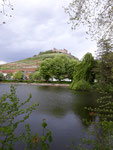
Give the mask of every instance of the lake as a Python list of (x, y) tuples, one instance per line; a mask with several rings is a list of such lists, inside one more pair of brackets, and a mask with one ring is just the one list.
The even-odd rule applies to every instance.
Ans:
[[(32, 96), (30, 104), (33, 104), (34, 102), (38, 102), (39, 104), (35, 110), (27, 121), (30, 125), (33, 133), (40, 132), (38, 133), (42, 134), (42, 126), (41, 128), (42, 119), (45, 118), (48, 125), (48, 128), (52, 131), (53, 141), (51, 145), (51, 150), (66, 150), (67, 148), (71, 143), (72, 139), (75, 141), (75, 144), (79, 144), (81, 138), (87, 133), (83, 132), (88, 128), (83, 122), (82, 119), (86, 118), (90, 118), (89, 114), (90, 113), (85, 110), (84, 109), (85, 106), (94, 106), (97, 95), (96, 93), (86, 92), (76, 92), (72, 90), (71, 90), (67, 87), (60, 87), (31, 85), (14, 85), (17, 90), (16, 92), (18, 97), (22, 100), (26, 100), (31, 92)], [(0, 95), (10, 91), (10, 84), (0, 84)], [(24, 125), (21, 124), (16, 132), (19, 134), (23, 131), (24, 131)], [(21, 150), (24, 148), (22, 144), (19, 144), (16, 148), (16, 150)]]

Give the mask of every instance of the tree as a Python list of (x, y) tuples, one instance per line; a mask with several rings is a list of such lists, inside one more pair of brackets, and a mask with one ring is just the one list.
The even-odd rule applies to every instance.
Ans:
[(20, 71), (18, 72), (16, 72), (13, 77), (13, 79), (21, 81), (24, 79), (24, 73)]
[(41, 80), (41, 77), (40, 72), (37, 71), (33, 73), (32, 78), (34, 80)]
[(4, 78), (4, 76), (2, 72), (0, 72), (0, 80), (1, 82)]
[(49, 59), (45, 59), (42, 63), (41, 61), (40, 68), (40, 73), (41, 77), (47, 81), (51, 78), (53, 77), (53, 68), (52, 70), (53, 66), (52, 68), (53, 64), (53, 60), (51, 58), (47, 58)]
[(66, 56), (62, 55), (60, 56), (56, 56), (53, 60), (53, 73), (54, 77), (60, 81), (65, 78), (65, 77), (67, 74), (67, 68), (69, 60)]
[(11, 73), (7, 73), (6, 78), (8, 80), (10, 80), (13, 74)]
[(97, 58), (100, 62), (97, 68), (99, 73), (99, 79), (100, 83), (106, 84), (113, 83), (112, 79), (113, 81), (113, 45), (111, 40), (109, 39), (106, 40), (102, 39), (98, 42), (97, 47), (98, 45), (97, 54)]
[(50, 59), (45, 59), (40, 65), (40, 74), (47, 82), (50, 78), (54, 78), (53, 77), (58, 80), (60, 81), (65, 78), (68, 77), (66, 78), (72, 79), (73, 77), (74, 67), (76, 66), (77, 62), (75, 59), (69, 58), (68, 57), (64, 55), (59, 55), (61, 56), (57, 56), (53, 59), (49, 58)]
[(29, 75), (29, 79), (32, 80), (33, 78), (33, 73), (30, 73)]
[[(82, 62), (79, 63), (75, 68), (75, 70), (72, 85), (71, 83), (71, 88), (73, 89), (77, 89), (75, 88), (76, 86), (78, 90), (78, 87), (83, 86), (82, 83), (84, 84), (84, 88), (86, 84), (86, 88), (89, 88), (90, 87), (89, 84), (93, 84), (95, 77), (95, 75), (93, 69), (95, 66), (95, 62), (93, 57), (91, 53), (87, 53), (83, 58)], [(77, 85), (80, 84), (80, 86)]]
[(88, 32), (91, 36), (97, 40), (99, 39), (99, 40), (103, 38), (106, 39), (111, 38), (112, 40), (113, 36), (113, 1), (111, 0), (72, 0), (72, 2), (70, 2), (68, 7), (66, 8), (65, 9), (66, 13), (68, 14), (70, 19), (70, 23), (72, 23), (72, 29), (75, 29), (77, 25), (78, 26), (82, 24), (83, 25), (87, 25), (88, 27)]
[(67, 66), (67, 72), (68, 78), (72, 80), (74, 75), (74, 71), (77, 64), (78, 64), (77, 60), (73, 59), (69, 59)]

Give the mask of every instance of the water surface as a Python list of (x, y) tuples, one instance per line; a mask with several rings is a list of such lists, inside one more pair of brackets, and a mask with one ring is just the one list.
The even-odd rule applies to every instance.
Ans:
[[(98, 96), (94, 93), (84, 92), (76, 92), (72, 90), (71, 90), (67, 87), (38, 86), (26, 85), (14, 85), (17, 90), (17, 95), (21, 100), (22, 101), (28, 98), (28, 97), (31, 92), (32, 96), (30, 104), (32, 104), (36, 102), (38, 102), (39, 106), (37, 106), (36, 110), (35, 110), (27, 121), (30, 125), (33, 133), (39, 132), (41, 135), (42, 131), (42, 128), (40, 124), (42, 123), (42, 119), (45, 118), (47, 122), (48, 126), (48, 127), (52, 132), (53, 137), (53, 141), (51, 145), (51, 150), (66, 150), (66, 145), (70, 145), (72, 138), (75, 142), (75, 144), (79, 144), (80, 143), (80, 139), (86, 134), (82, 131), (88, 128), (83, 122), (82, 119), (85, 118), (89, 118), (89, 112), (88, 112), (83, 108), (86, 106), (93, 106), (97, 97)], [(0, 95), (10, 91), (10, 85), (4, 84), (0, 84)], [(24, 132), (24, 126), (20, 125), (19, 129), (17, 131), (19, 135), (23, 130)], [(16, 149), (17, 150), (24, 149), (23, 145), (19, 145)]]

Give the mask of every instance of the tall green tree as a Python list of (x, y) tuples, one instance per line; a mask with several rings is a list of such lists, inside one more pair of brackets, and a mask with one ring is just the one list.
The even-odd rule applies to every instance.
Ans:
[(53, 60), (51, 58), (47, 58), (49, 59), (45, 59), (42, 63), (41, 61), (40, 68), (40, 74), (44, 80), (45, 79), (47, 81), (51, 78), (53, 77)]
[(65, 77), (67, 74), (67, 69), (69, 61), (69, 60), (66, 56), (62, 55), (60, 56), (56, 56), (53, 60), (53, 74), (56, 79), (60, 81), (65, 78)]
[(74, 59), (70, 59), (68, 60), (67, 69), (67, 77), (72, 80), (73, 80), (74, 72), (75, 68), (78, 63), (78, 61)]
[(72, 84), (71, 83), (71, 88), (75, 89), (77, 88), (75, 88), (78, 83), (80, 82), (81, 85), (82, 81), (84, 83), (92, 84), (93, 83), (95, 78), (95, 74), (94, 74), (93, 70), (95, 63), (95, 61), (91, 53), (87, 53), (83, 58), (82, 62), (79, 63), (75, 68), (74, 76)]
[(106, 40), (102, 39), (98, 42), (97, 46), (98, 44), (97, 56), (97, 60), (98, 58), (99, 63), (98, 67), (97, 67), (99, 75), (99, 79), (100, 83), (106, 84), (113, 83), (112, 79), (113, 81), (113, 44), (111, 40), (109, 39)]
[(72, 80), (73, 79), (73, 75), (74, 69), (77, 63), (77, 60), (70, 58), (68, 58), (68, 57), (64, 55), (59, 55), (61, 56), (56, 56), (55, 58), (51, 59), (52, 58), (46, 59), (40, 64), (40, 74), (43, 78), (44, 79), (47, 81), (51, 78), (53, 78), (53, 77), (58, 80), (60, 81), (65, 78), (68, 78)]

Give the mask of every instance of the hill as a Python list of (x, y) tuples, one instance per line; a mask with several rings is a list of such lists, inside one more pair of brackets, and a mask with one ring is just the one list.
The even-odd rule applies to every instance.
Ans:
[(0, 65), (0, 72), (6, 73), (10, 72), (13, 73), (19, 71), (23, 71), (27, 73), (31, 73), (35, 71), (37, 67), (39, 67), (41, 62), (45, 59), (48, 58), (53, 58), (59, 55), (64, 55), (70, 58), (76, 59), (78, 62), (78, 59), (73, 56), (74, 55), (69, 54), (67, 50), (63, 49), (64, 50), (58, 50), (54, 48), (53, 50), (49, 50), (44, 52), (41, 52), (37, 55), (33, 55), (35, 56), (22, 60), (21, 60), (14, 62), (9, 63), (2, 65)]

